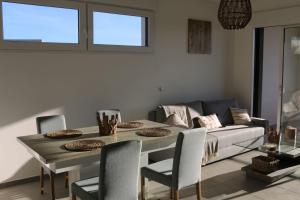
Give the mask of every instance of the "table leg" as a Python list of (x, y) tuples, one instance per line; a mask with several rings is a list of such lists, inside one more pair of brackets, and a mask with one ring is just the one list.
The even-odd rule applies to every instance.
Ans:
[(68, 175), (69, 189), (69, 196), (71, 200), (72, 197), (72, 186), (71, 188), (72, 183), (73, 183), (80, 180), (80, 169), (77, 170), (69, 171)]
[(55, 186), (54, 177), (55, 175), (51, 170), (50, 175), (50, 179), (51, 193), (51, 199), (54, 200), (56, 199), (55, 194)]
[(40, 190), (41, 194), (44, 194), (44, 169), (41, 165), (40, 170)]

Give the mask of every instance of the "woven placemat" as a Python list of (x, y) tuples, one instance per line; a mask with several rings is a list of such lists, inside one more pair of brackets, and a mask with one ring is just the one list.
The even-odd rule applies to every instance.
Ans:
[(121, 122), (117, 124), (117, 127), (120, 128), (128, 129), (133, 128), (139, 128), (143, 126), (144, 124), (141, 122)]
[(57, 139), (61, 139), (68, 138), (77, 137), (82, 135), (82, 132), (78, 130), (73, 130), (69, 129), (71, 130), (61, 130), (53, 132), (46, 133), (44, 136), (50, 138)]
[(78, 152), (89, 151), (96, 150), (104, 146), (106, 144), (101, 140), (79, 140), (75, 141), (68, 143), (64, 145), (65, 149), (69, 150), (70, 151), (74, 151)]
[(171, 131), (167, 129), (161, 128), (146, 128), (148, 129), (144, 129), (136, 132), (137, 134), (138, 135), (148, 137), (161, 137), (166, 136), (172, 133), (171, 132)]

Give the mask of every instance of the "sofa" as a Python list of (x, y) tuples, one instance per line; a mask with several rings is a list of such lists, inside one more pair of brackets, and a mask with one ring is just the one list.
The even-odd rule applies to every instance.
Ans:
[[(199, 115), (204, 116), (212, 114), (216, 114), (218, 118), (222, 125), (222, 127), (216, 129), (208, 130), (208, 134), (210, 134), (216, 137), (218, 141), (218, 154), (213, 159), (209, 160), (206, 164), (208, 164), (217, 161), (240, 154), (249, 151), (258, 147), (263, 144), (263, 137), (258, 140), (256, 139), (264, 135), (269, 125), (267, 120), (258, 118), (251, 118), (251, 124), (243, 125), (235, 125), (230, 111), (230, 107), (239, 108), (238, 102), (234, 99), (223, 99), (225, 100), (205, 101), (196, 101), (185, 103), (176, 104), (174, 105), (186, 106), (187, 115), (193, 123), (191, 128), (198, 128), (200, 125), (196, 123), (195, 116)], [(149, 154), (149, 162), (151, 163), (160, 161), (165, 159), (172, 158), (174, 153), (174, 148), (169, 148), (161, 151), (153, 152)], [(162, 106), (158, 106), (155, 110), (149, 112), (149, 119), (158, 122), (163, 123), (166, 121), (167, 117), (164, 110)], [(241, 146), (245, 145), (235, 145), (242, 142), (246, 142), (250, 144), (246, 148)]]

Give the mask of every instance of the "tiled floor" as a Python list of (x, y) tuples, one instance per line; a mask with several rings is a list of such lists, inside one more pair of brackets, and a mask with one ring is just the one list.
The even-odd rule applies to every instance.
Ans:
[[(227, 200), (231, 199), (248, 200), (252, 199), (265, 200), (300, 200), (300, 170), (292, 175), (281, 180), (271, 185), (268, 185), (256, 180), (246, 178), (244, 174), (240, 169), (243, 166), (250, 163), (251, 158), (258, 154), (257, 152), (253, 151), (246, 154), (241, 155), (222, 161), (204, 167), (202, 172), (203, 178), (202, 186), (204, 199), (217, 200), (222, 199)], [(39, 184), (37, 181), (32, 183), (16, 186), (0, 190), (0, 200), (43, 200), (50, 199), (49, 190), (42, 197), (39, 193)], [(151, 200), (165, 200), (169, 199), (169, 193), (168, 188), (151, 181), (147, 183), (148, 199)], [(194, 200), (196, 199), (194, 187), (183, 189), (180, 194), (182, 200)], [(58, 178), (56, 192), (58, 198), (67, 199), (67, 190), (64, 189), (62, 178)], [(49, 187), (46, 184), (46, 189)]]

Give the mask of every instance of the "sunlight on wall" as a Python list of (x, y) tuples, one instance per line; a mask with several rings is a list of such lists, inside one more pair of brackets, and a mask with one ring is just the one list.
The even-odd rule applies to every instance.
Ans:
[[(19, 121), (13, 123), (0, 128), (0, 133), (1, 137), (0, 144), (0, 183), (2, 183), (24, 178), (28, 178), (30, 176), (36, 176), (38, 173), (39, 166), (38, 164), (21, 144), (15, 139), (20, 136), (35, 134), (37, 132), (36, 127), (36, 123), (35, 118), (39, 116), (63, 114), (65, 109), (61, 108), (55, 108), (35, 115)], [(4, 164), (9, 162), (9, 165)]]

